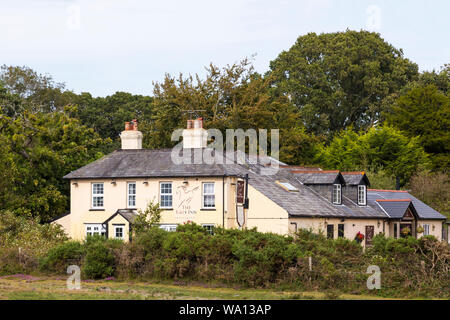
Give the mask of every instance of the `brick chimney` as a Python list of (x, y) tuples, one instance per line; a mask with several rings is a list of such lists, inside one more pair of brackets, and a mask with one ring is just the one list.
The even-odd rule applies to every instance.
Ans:
[(187, 129), (183, 129), (183, 148), (205, 148), (207, 145), (207, 131), (203, 127), (203, 118), (199, 118), (194, 120), (187, 120)]
[(138, 128), (138, 124), (137, 119), (134, 119), (130, 122), (125, 122), (125, 130), (121, 132), (120, 137), (121, 137), (121, 141), (122, 149), (142, 149), (142, 140), (143, 136), (141, 132), (137, 130)]

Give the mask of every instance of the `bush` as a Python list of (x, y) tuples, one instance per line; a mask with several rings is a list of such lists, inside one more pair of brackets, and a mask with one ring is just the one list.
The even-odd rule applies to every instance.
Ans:
[(64, 273), (66, 272), (68, 266), (73, 264), (80, 265), (83, 257), (85, 253), (85, 250), (81, 242), (76, 241), (68, 241), (64, 243), (50, 249), (46, 255), (46, 256), (40, 259), (39, 267), (41, 271), (49, 272)]
[(20, 253), (18, 248), (0, 248), (0, 275), (8, 275), (20, 273), (30, 273), (34, 272), (37, 268), (38, 262), (36, 258), (30, 251), (26, 250), (20, 250)]
[(13, 213), (9, 211), (0, 211), (0, 246), (4, 248), (11, 248), (27, 250), (37, 256), (43, 256), (52, 247), (61, 243), (67, 239), (67, 237), (62, 229), (59, 225), (47, 224), (40, 224), (38, 219), (26, 216), (17, 216)]
[[(216, 228), (213, 236), (199, 225), (189, 223), (179, 227), (176, 232), (168, 232), (157, 227), (151, 227), (138, 235), (131, 244), (98, 236), (89, 237), (83, 242), (69, 241), (54, 247), (40, 260), (40, 268), (44, 271), (63, 273), (69, 264), (81, 260), (82, 277), (96, 279), (112, 276), (128, 279), (132, 278), (216, 282), (224, 284), (257, 287), (269, 287), (298, 290), (337, 290), (341, 292), (377, 294), (391, 296), (417, 295), (424, 296), (432, 295), (447, 297), (449, 292), (445, 284), (450, 283), (450, 247), (430, 235), (417, 240), (412, 237), (397, 239), (376, 235), (373, 239), (373, 245), (364, 251), (360, 244), (350, 240), (341, 238), (333, 240), (306, 230), (299, 230), (294, 237), (248, 230), (243, 230)], [(17, 249), (1, 248), (0, 253), (0, 272), (6, 274), (27, 272), (36, 267), (36, 259), (23, 251), (19, 258)], [(365, 285), (368, 275), (366, 271), (368, 265), (378, 265), (382, 273), (382, 289), (376, 292), (367, 290)]]
[(246, 237), (241, 240), (236, 241), (232, 247), (232, 252), (236, 259), (234, 270), (236, 281), (252, 286), (265, 284), (267, 282), (272, 282), (276, 280), (277, 276), (286, 272), (289, 267), (294, 266), (300, 253), (299, 249), (293, 242), (292, 237), (285, 237), (269, 233), (260, 233), (255, 231), (251, 231), (246, 233)]
[(102, 279), (113, 275), (115, 270), (115, 257), (113, 253), (113, 249), (119, 249), (123, 242), (119, 240), (107, 239), (100, 236), (91, 236), (86, 239), (85, 244), (86, 255), (85, 256), (82, 263), (82, 271), (84, 276), (90, 279)]

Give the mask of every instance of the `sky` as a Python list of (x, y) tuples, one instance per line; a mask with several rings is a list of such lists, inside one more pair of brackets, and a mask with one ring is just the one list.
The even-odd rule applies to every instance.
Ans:
[(135, 94), (152, 95), (153, 83), (164, 79), (165, 74), (198, 74), (204, 77), (206, 66), (212, 62), (219, 67), (231, 64), (256, 54), (253, 61), (256, 71), (263, 73), (268, 70), (270, 61), (275, 59), (279, 53), (290, 48), (299, 36), (312, 32), (320, 33), (362, 29), (378, 32), (386, 41), (403, 50), (405, 56), (418, 64), (420, 70), (439, 70), (442, 65), (450, 62), (450, 0), (430, 0), (426, 1), (410, 0), (380, 1), (352, 0), (188, 0), (146, 0), (1, 0), (0, 5), (0, 65), (25, 65), (41, 73), (50, 74), (56, 82), (65, 82), (66, 88), (77, 93), (89, 92), (94, 96), (104, 96), (113, 94), (117, 91), (125, 91)]

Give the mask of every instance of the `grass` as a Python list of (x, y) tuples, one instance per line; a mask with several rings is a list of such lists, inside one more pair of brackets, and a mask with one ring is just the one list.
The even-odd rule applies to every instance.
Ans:
[(328, 299), (383, 299), (379, 297), (365, 295), (337, 294), (330, 297), (327, 293), (319, 292), (308, 292), (276, 291), (257, 289), (214, 288), (196, 285), (180, 285), (140, 282), (104, 281), (82, 282), (80, 290), (71, 290), (67, 289), (65, 278), (45, 277), (31, 277), (27, 276), (21, 277), (0, 277), (0, 299), (23, 300), (113, 300), (119, 299), (132, 300), (147, 300), (182, 299), (203, 300), (212, 299), (235, 300), (268, 300), (291, 299), (295, 300)]

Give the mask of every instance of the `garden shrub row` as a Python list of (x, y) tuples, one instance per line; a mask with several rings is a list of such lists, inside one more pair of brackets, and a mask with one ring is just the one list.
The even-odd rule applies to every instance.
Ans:
[[(450, 297), (450, 250), (448, 245), (432, 237), (395, 239), (378, 235), (373, 238), (373, 246), (365, 250), (356, 242), (341, 238), (333, 240), (301, 229), (295, 236), (285, 236), (269, 233), (261, 233), (254, 230), (228, 230), (217, 228), (212, 236), (202, 227), (192, 223), (178, 226), (177, 232), (168, 232), (154, 226), (135, 236), (134, 241), (130, 243), (90, 236), (85, 242), (67, 241), (53, 247), (39, 261), (39, 271), (51, 274), (63, 274), (70, 264), (80, 264), (83, 278), (99, 279), (113, 276), (120, 279), (184, 281), (246, 287), (258, 287), (295, 290), (337, 290), (355, 294), (376, 292), (367, 290), (366, 282), (369, 275), (366, 271), (369, 265), (377, 265), (381, 269), (382, 289), (377, 294), (388, 296), (419, 296)], [(0, 270), (5, 268), (0, 261)]]

